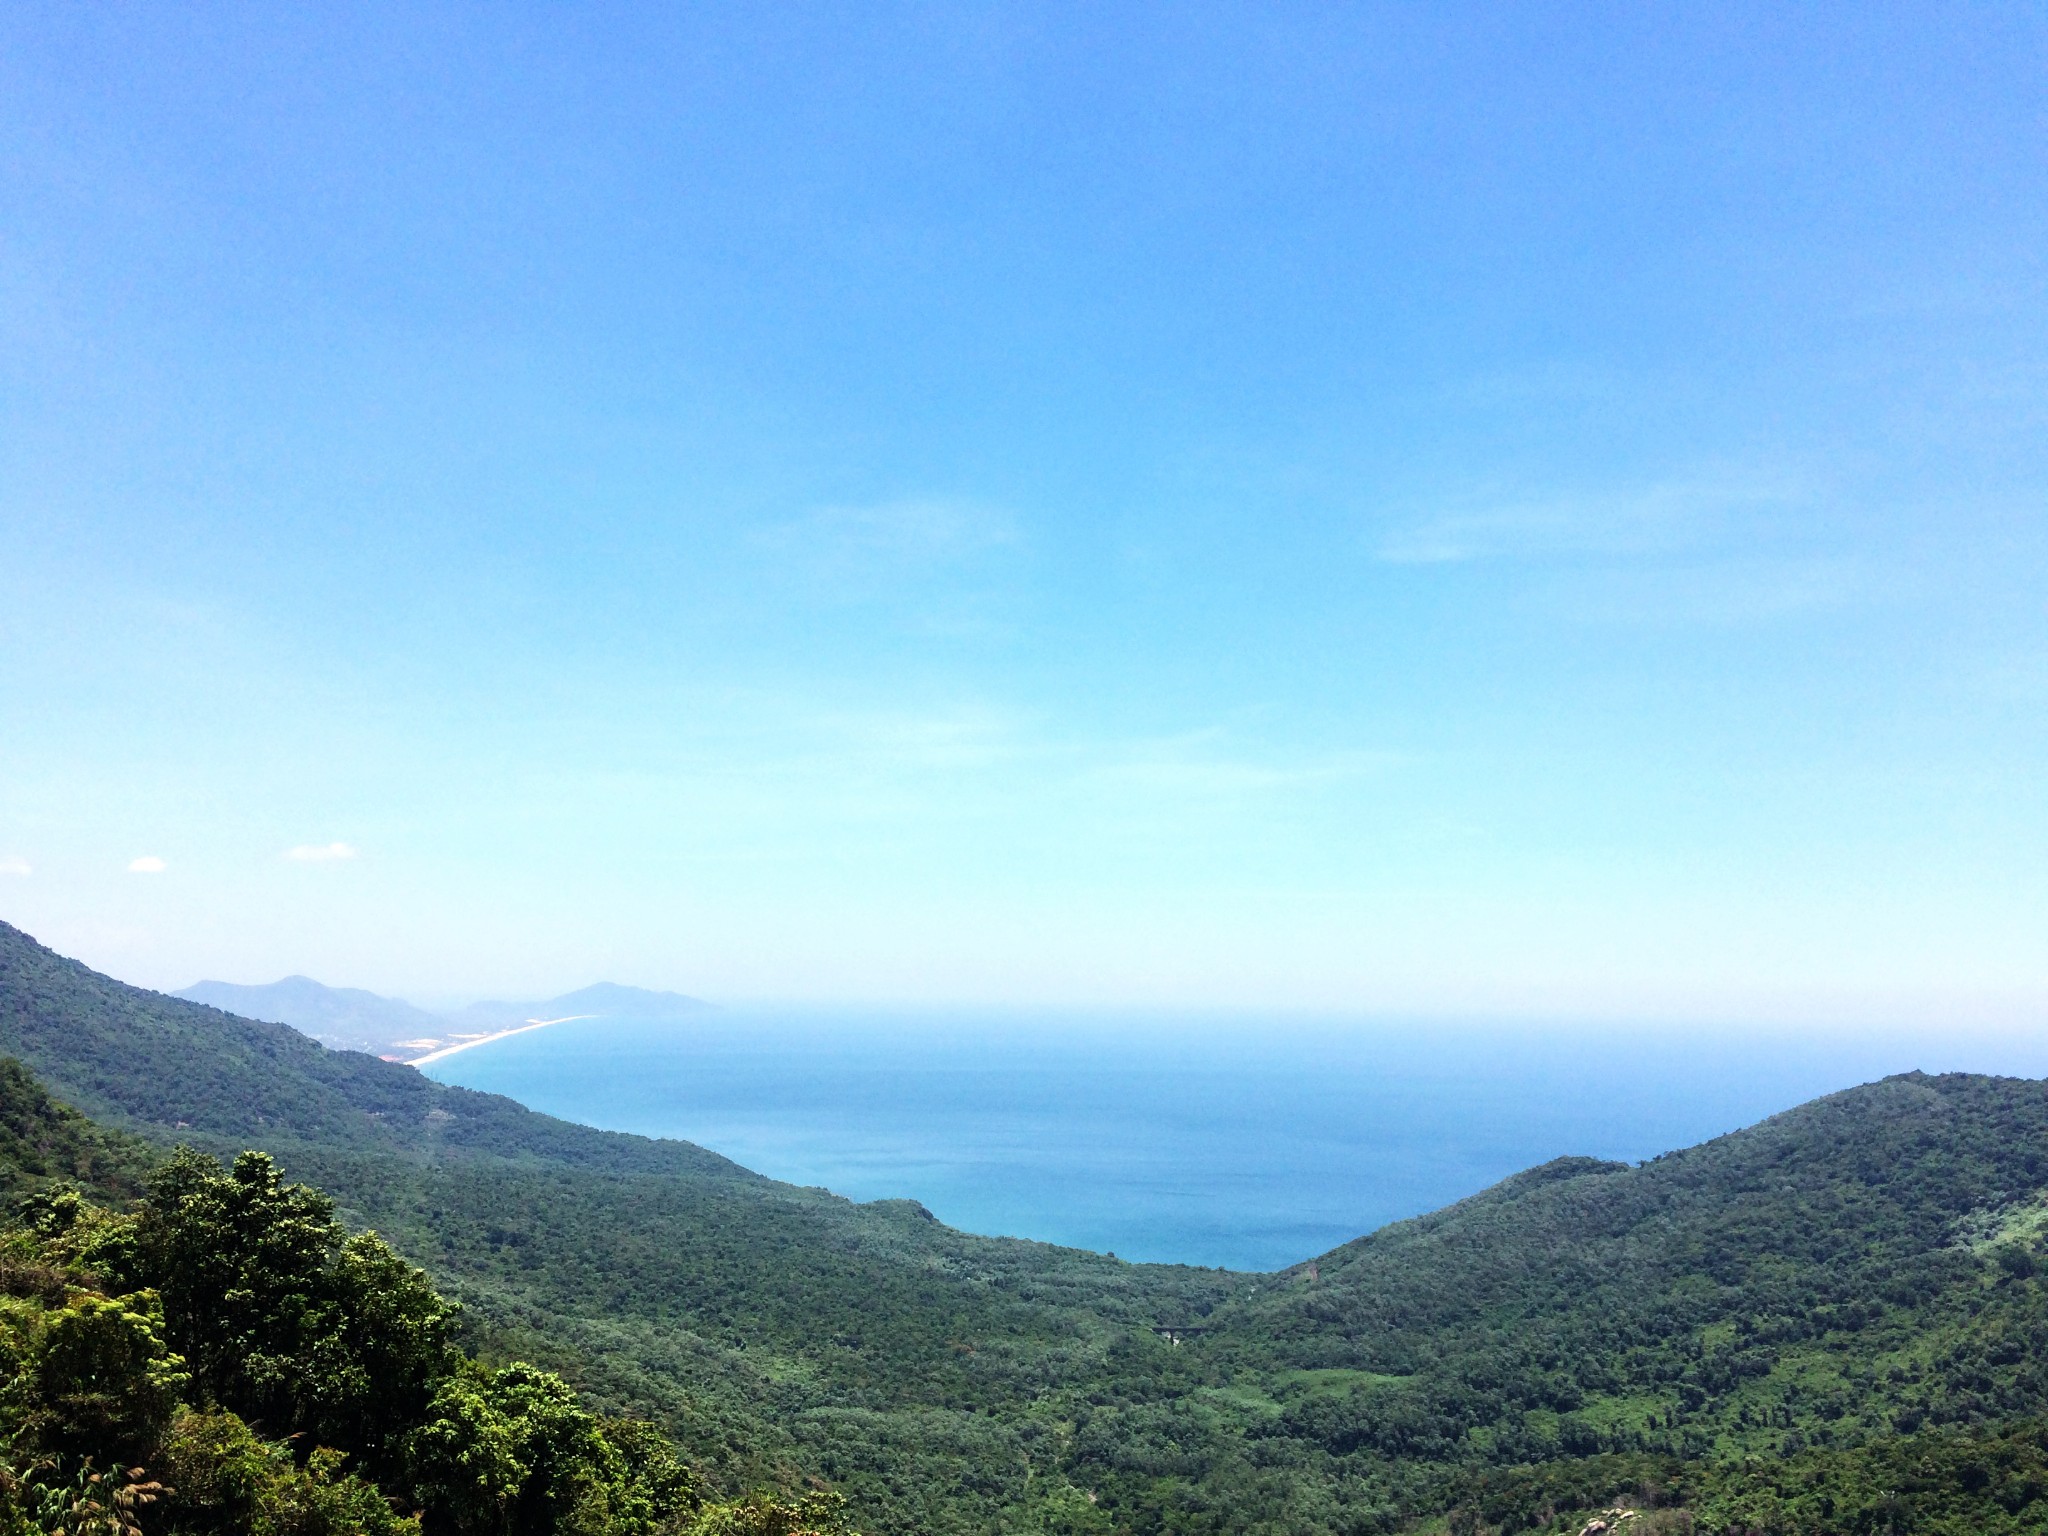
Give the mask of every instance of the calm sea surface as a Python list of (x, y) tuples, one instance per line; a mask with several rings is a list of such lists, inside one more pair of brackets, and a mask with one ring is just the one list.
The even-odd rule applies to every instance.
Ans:
[(2048, 1075), (2048, 1040), (2016, 1034), (1775, 1035), (1757, 1032), (1368, 1024), (1223, 1018), (923, 1015), (719, 1009), (685, 1022), (610, 1019), (563, 1023), (463, 1052), (425, 1069), (440, 1080), (507, 1095), (538, 1110), (598, 1127), (691, 1140), (777, 1178), (862, 1199), (914, 1197), (954, 1227), (1112, 1251), (1127, 1258), (1262, 1269), (1294, 1263), (1387, 1222), (1442, 1206), (1523, 1168), (1569, 1152), (1635, 1161), (1737, 1128), (1817, 1095), (1911, 1068)]

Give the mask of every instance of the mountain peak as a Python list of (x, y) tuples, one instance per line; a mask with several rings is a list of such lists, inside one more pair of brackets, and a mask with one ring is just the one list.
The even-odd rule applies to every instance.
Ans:
[(379, 1055), (406, 1038), (438, 1035), (444, 1026), (440, 1018), (401, 1000), (383, 997), (362, 989), (329, 987), (305, 975), (291, 975), (269, 984), (245, 985), (213, 980), (202, 981), (171, 995), (184, 1000), (202, 1003), (247, 1018), (288, 1025), (335, 1049), (363, 1050)]

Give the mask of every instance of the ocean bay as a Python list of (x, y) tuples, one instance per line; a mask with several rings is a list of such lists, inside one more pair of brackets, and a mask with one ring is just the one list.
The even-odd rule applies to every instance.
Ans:
[(538, 1110), (598, 1127), (694, 1141), (763, 1174), (861, 1199), (914, 1198), (954, 1227), (1107, 1251), (1142, 1260), (1269, 1270), (1298, 1262), (1388, 1222), (1439, 1208), (1517, 1171), (1565, 1154), (1634, 1162), (1747, 1125), (1808, 1098), (1902, 1070), (2048, 1073), (2048, 1046), (2019, 1036), (1930, 1030), (1855, 1034), (1567, 1026), (1481, 1026), (1222, 1016), (904, 1012), (738, 1008), (709, 1010), (687, 1021), (608, 1018), (570, 1021), (457, 1053), (426, 1069), (438, 1080), (507, 1095)]

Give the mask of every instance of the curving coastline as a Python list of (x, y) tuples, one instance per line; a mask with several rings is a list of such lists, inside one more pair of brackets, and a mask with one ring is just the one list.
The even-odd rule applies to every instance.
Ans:
[(461, 1052), (515, 1035), (561, 1023), (597, 1017), (596, 1013), (548, 1019), (531, 1020), (519, 1026), (470, 1039), (449, 1046), (438, 1048), (424, 1055), (408, 1060), (404, 1064), (419, 1067)]

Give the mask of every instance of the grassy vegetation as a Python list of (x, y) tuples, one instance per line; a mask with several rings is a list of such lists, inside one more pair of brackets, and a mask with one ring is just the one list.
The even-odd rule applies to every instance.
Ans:
[[(1122, 1263), (1105, 1256), (952, 1232), (907, 1201), (863, 1206), (757, 1177), (702, 1149), (576, 1128), (369, 1058), (323, 1051), (293, 1032), (120, 986), (0, 928), (0, 1044), (93, 1116), (161, 1145), (183, 1140), (225, 1154), (253, 1144), (335, 1197), (350, 1224), (374, 1227), (466, 1309), (450, 1338), (490, 1365), (527, 1358), (567, 1379), (591, 1412), (658, 1424), (710, 1491), (834, 1483), (865, 1527), (887, 1531), (1262, 1532), (1557, 1529), (1620, 1500), (1655, 1523), (1721, 1531), (2048, 1530), (2037, 1477), (2048, 1390), (2042, 1236), (2048, 1225), (2048, 1093), (2043, 1084), (1971, 1077), (1898, 1078), (1819, 1101), (1746, 1131), (1636, 1167), (1566, 1158), (1273, 1277)], [(44, 1153), (81, 1178), (132, 1153)]]

